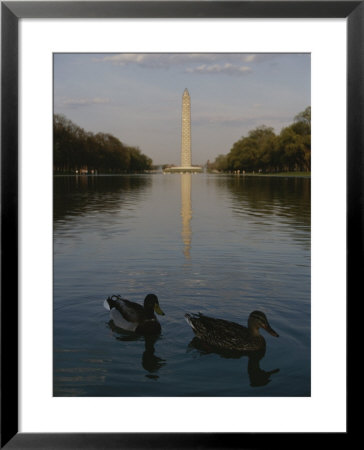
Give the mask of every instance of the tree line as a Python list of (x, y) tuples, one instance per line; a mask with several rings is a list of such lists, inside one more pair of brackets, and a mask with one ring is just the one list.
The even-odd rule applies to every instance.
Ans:
[(152, 160), (147, 156), (142, 153), (138, 147), (132, 147), (124, 144), (114, 136), (110, 134), (100, 132), (95, 134), (91, 132), (86, 131), (62, 115), (54, 114), (53, 131), (53, 164), (55, 173), (136, 173), (148, 170), (152, 167)]
[(307, 107), (304, 111), (296, 115), (292, 124), (282, 129), (278, 135), (274, 133), (273, 127), (260, 126), (249, 132), (247, 136), (242, 138), (234, 143), (229, 153), (225, 155), (219, 155), (214, 162), (208, 164), (208, 169), (226, 172), (261, 172), (266, 173), (296, 171), (311, 171), (311, 107)]

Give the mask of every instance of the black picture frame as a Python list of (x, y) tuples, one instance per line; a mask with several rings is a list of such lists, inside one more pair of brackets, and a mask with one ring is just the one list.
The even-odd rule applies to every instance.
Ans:
[[(13, 319), (18, 313), (18, 127), (18, 21), (23, 18), (237, 18), (347, 18), (347, 312), (350, 299), (357, 297), (358, 283), (363, 273), (363, 178), (364, 106), (364, 1), (167, 1), (128, 1), (122, 2), (92, 1), (53, 2), (41, 1), (6, 1), (1, 3), (1, 197), (2, 218), (1, 235), (1, 448), (14, 449), (105, 449), (174, 448), (255, 448), (270, 445), (279, 438), (280, 447), (297, 442), (298, 434), (264, 433), (102, 433), (18, 433), (18, 325)], [(348, 402), (347, 432), (335, 434), (336, 444), (349, 436), (349, 406)], [(300, 444), (306, 445), (312, 436), (307, 432), (299, 436)], [(316, 445), (321, 436), (327, 444), (327, 434), (316, 433), (314, 439)]]

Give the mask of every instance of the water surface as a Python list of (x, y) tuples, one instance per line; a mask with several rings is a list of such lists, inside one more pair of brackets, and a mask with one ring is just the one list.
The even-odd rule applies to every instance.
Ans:
[[(310, 178), (256, 177), (226, 175), (154, 174), (127, 176), (67, 176), (54, 178), (54, 396), (310, 396)], [(250, 312), (257, 309), (263, 311), (280, 337), (275, 338), (263, 332), (267, 344), (265, 352), (237, 357), (211, 352), (200, 346), (183, 316), (187, 312), (199, 312), (245, 324)], [(157, 294), (166, 316), (159, 317), (163, 333), (156, 339), (146, 338), (121, 331), (115, 327), (103, 305), (104, 299), (113, 293), (141, 303), (148, 292)]]

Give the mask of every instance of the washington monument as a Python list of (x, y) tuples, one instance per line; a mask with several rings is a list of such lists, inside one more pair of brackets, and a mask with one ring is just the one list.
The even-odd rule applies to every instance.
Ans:
[(190, 95), (187, 88), (183, 91), (182, 102), (182, 113), (181, 136), (181, 166), (177, 167), (170, 167), (163, 170), (166, 172), (172, 172), (179, 173), (190, 172), (188, 173), (202, 172), (202, 167), (198, 166), (192, 166), (191, 139), (191, 100)]
[(191, 167), (192, 158), (191, 157), (191, 102), (189, 93), (186, 87), (183, 93), (182, 102), (182, 122), (181, 145), (181, 167)]

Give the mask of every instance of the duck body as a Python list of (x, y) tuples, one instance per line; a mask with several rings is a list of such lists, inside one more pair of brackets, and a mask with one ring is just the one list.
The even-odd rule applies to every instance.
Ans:
[(161, 326), (153, 312), (157, 312), (157, 314), (164, 315), (164, 313), (159, 306), (159, 304), (157, 296), (153, 294), (148, 294), (145, 298), (143, 306), (137, 303), (125, 299), (118, 295), (113, 295), (105, 300), (104, 304), (105, 308), (110, 310), (110, 316), (116, 326), (124, 330), (134, 332), (140, 334), (159, 334), (161, 331)]
[(187, 322), (191, 327), (198, 338), (205, 343), (215, 348), (219, 349), (243, 352), (248, 351), (256, 351), (265, 348), (265, 339), (259, 332), (259, 328), (263, 328), (275, 337), (279, 336), (270, 326), (266, 318), (265, 314), (259, 311), (255, 311), (250, 314), (247, 327), (241, 325), (227, 320), (209, 317), (200, 313), (196, 314), (186, 314), (185, 317)]

